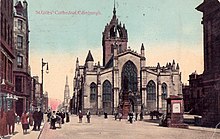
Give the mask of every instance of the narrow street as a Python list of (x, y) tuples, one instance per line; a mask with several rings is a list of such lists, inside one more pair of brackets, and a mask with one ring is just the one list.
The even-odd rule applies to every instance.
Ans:
[[(70, 118), (70, 123), (65, 123), (60, 130), (58, 127), (56, 130), (49, 129), (49, 123), (46, 123), (41, 135), (40, 134), (40, 139), (97, 139), (124, 139), (145, 139), (149, 138), (166, 139), (208, 139), (212, 138), (215, 139), (220, 138), (220, 132), (219, 128), (213, 136), (214, 129), (210, 128), (206, 128), (200, 127), (190, 126), (189, 129), (171, 128), (164, 127), (158, 126), (158, 123), (148, 122), (151, 120), (139, 121), (135, 122), (131, 124), (126, 120), (119, 121), (115, 121), (112, 115), (107, 118), (109, 119), (104, 119), (102, 115), (101, 117), (96, 116), (92, 116), (91, 123), (87, 123), (84, 115), (83, 123), (78, 123), (78, 117), (74, 115)], [(149, 119), (146, 116), (145, 119)]]

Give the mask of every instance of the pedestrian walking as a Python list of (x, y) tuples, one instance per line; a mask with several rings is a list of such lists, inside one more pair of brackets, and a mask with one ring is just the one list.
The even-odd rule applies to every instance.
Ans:
[(104, 118), (107, 119), (108, 117), (108, 116), (107, 112), (104, 112)]
[(60, 114), (59, 116), (57, 112), (56, 117), (56, 121), (59, 125), (59, 128), (61, 128), (62, 121), (62, 117), (61, 119)]
[(135, 122), (136, 116), (135, 118), (135, 114), (136, 113), (132, 112), (133, 118), (132, 116), (132, 121)]
[(133, 119), (133, 113), (131, 111), (128, 115), (128, 120), (132, 125)]
[(136, 112), (135, 121), (139, 120), (138, 119), (138, 112)]
[(69, 112), (66, 112), (66, 120), (67, 124), (69, 121), (70, 123)]
[(16, 123), (19, 124), (20, 122), (20, 116), (16, 114)]
[(39, 132), (41, 124), (43, 120), (43, 111), (42, 113), (40, 109), (38, 109), (37, 116), (37, 129)]
[(27, 134), (27, 130), (29, 129), (29, 124), (28, 119), (29, 117), (27, 112), (25, 110), (21, 117), (21, 121), (23, 132), (23, 134)]
[(82, 123), (83, 114), (80, 109), (79, 114), (79, 123)]
[(50, 128), (52, 129), (56, 129), (55, 122), (56, 124), (56, 120), (57, 120), (55, 111), (54, 110), (51, 116), (51, 124)]
[(86, 114), (87, 119), (87, 123), (90, 123), (91, 114), (89, 110), (88, 110)]
[(52, 111), (48, 110), (47, 115), (47, 122), (50, 122), (51, 112)]
[(115, 120), (117, 120), (118, 114), (118, 113), (115, 109), (114, 114)]
[(33, 112), (30, 112), (29, 117), (29, 125), (32, 126), (33, 126), (34, 121), (33, 116)]
[(140, 121), (144, 120), (143, 119), (143, 112), (141, 112), (140, 115)]
[(37, 130), (37, 124), (38, 124), (37, 120), (37, 116), (38, 114), (36, 109), (35, 109), (32, 115), (34, 123), (34, 126), (32, 130), (35, 131)]
[(120, 112), (118, 113), (119, 121), (121, 121), (122, 117), (122, 113)]
[(61, 112), (62, 124), (64, 124), (64, 121), (65, 115), (64, 111)]
[(9, 134), (14, 134), (15, 123), (15, 119), (16, 119), (15, 113), (13, 109), (9, 110), (8, 109), (7, 116), (7, 122), (8, 130)]
[(5, 113), (3, 108), (1, 108), (0, 117), (0, 137), (3, 138), (4, 138), (4, 136), (8, 135), (7, 126), (7, 117), (6, 119), (7, 115), (6, 113)]

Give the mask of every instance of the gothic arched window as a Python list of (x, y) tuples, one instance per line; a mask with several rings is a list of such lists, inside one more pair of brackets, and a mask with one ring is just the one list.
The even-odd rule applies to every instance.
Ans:
[(156, 100), (156, 86), (154, 82), (154, 80), (153, 82), (152, 80), (148, 82), (147, 87), (147, 100)]
[(125, 90), (129, 91), (129, 90), (133, 92), (134, 93), (136, 93), (138, 91), (138, 87), (136, 86), (138, 86), (137, 75), (137, 69), (133, 62), (129, 61), (125, 63), (123, 67), (122, 74), (122, 79), (121, 81), (122, 85), (122, 89)]
[(103, 92), (102, 96), (103, 106), (104, 110), (111, 108), (112, 96), (112, 90), (111, 83), (107, 80), (105, 80), (102, 87), (103, 88)]
[(166, 105), (167, 91), (167, 84), (166, 83), (162, 83), (162, 87), (161, 85), (162, 89), (162, 93), (161, 97), (162, 103), (162, 109), (165, 110), (166, 109)]
[(95, 83), (94, 82), (90, 84), (90, 102), (95, 102), (96, 101), (97, 93), (97, 87)]

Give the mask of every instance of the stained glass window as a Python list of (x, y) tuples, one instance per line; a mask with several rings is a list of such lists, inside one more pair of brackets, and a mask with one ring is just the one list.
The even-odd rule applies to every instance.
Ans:
[(130, 90), (135, 93), (135, 91), (136, 93), (138, 89), (137, 85), (138, 87), (137, 76), (137, 70), (136, 66), (132, 63), (134, 62), (128, 61), (128, 63), (127, 61), (123, 67), (122, 76), (122, 89), (125, 90)]
[(156, 100), (156, 86), (154, 82), (154, 80), (153, 82), (152, 80), (148, 82), (147, 87), (147, 100)]
[(112, 89), (111, 84), (107, 79), (105, 82), (104, 80), (103, 87), (103, 100), (102, 98), (103, 102), (103, 107), (104, 109), (109, 108), (111, 108), (112, 94)]
[(96, 96), (97, 98), (96, 94), (97, 95), (96, 91), (97, 92), (96, 90), (97, 88), (95, 83), (91, 83), (90, 88), (90, 102), (95, 102), (96, 100)]

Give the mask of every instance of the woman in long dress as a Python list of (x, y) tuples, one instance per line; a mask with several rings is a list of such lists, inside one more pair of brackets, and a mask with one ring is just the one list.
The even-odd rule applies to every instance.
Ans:
[(8, 135), (7, 126), (7, 118), (6, 114), (3, 109), (4, 108), (1, 108), (0, 117), (0, 137), (3, 137), (4, 139), (4, 136)]
[(27, 129), (29, 129), (29, 124), (28, 119), (29, 117), (27, 113), (26, 114), (26, 110), (22, 115), (21, 117), (21, 121), (23, 132), (23, 134), (26, 134), (27, 133)]

